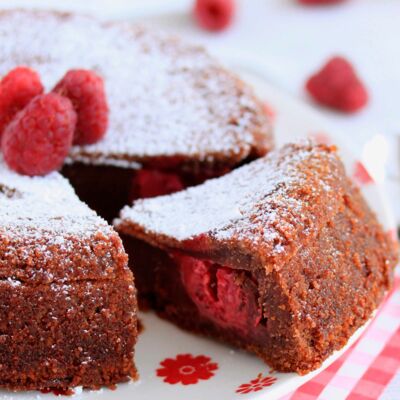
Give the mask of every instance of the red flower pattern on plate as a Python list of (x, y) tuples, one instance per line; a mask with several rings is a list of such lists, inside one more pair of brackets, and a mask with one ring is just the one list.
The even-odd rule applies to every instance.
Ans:
[(195, 356), (188, 354), (179, 354), (175, 359), (167, 358), (160, 363), (161, 367), (156, 372), (158, 377), (164, 377), (164, 382), (171, 384), (175, 384), (180, 383), (184, 385), (190, 385), (198, 383), (201, 380), (207, 380), (214, 376), (214, 371), (218, 370), (218, 363), (211, 362), (211, 358), (203, 355)]
[(363, 164), (359, 161), (357, 161), (354, 166), (353, 179), (360, 185), (366, 185), (374, 183), (373, 179)]
[(271, 376), (267, 375), (263, 377), (262, 373), (260, 373), (257, 377), (249, 382), (241, 385), (236, 389), (236, 392), (242, 394), (247, 394), (252, 392), (256, 392), (262, 390), (266, 387), (268, 387), (275, 383), (277, 380), (276, 378)]

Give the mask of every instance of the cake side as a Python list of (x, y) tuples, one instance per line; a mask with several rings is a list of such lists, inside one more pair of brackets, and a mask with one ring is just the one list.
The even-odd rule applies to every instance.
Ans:
[[(234, 165), (249, 157), (256, 157), (268, 151), (272, 146), (271, 128), (260, 101), (256, 99), (252, 90), (236, 76), (226, 70), (200, 47), (188, 45), (168, 35), (123, 23), (104, 23), (88, 17), (53, 12), (16, 10), (0, 12), (0, 37), (4, 45), (0, 50), (0, 76), (17, 65), (27, 65), (38, 71), (45, 80), (46, 89), (51, 89), (60, 78), (71, 68), (84, 68), (96, 71), (104, 79), (110, 110), (110, 120), (108, 132), (104, 139), (95, 145), (73, 147), (70, 156), (70, 162), (82, 162), (92, 164), (138, 167), (138, 163), (145, 165), (183, 165), (187, 168), (194, 168), (200, 164), (227, 164)], [(95, 37), (97, 46), (92, 45)]]
[[(298, 339), (297, 347), (283, 346), (278, 339), (269, 351), (268, 360), (280, 370), (289, 371), (295, 369), (302, 374), (317, 368), (334, 351), (343, 347), (354, 332), (368, 320), (379, 305), (392, 284), (394, 268), (397, 262), (397, 254), (396, 247), (389, 235), (383, 232), (382, 228), (357, 189), (348, 180), (348, 189), (343, 199), (343, 205), (335, 217), (322, 227), (317, 237), (306, 245), (301, 246), (291, 260), (277, 272), (276, 280), (271, 282), (274, 287), (279, 286), (285, 301), (281, 304), (287, 319), (294, 328), (293, 337)], [(281, 333), (281, 320), (273, 318), (273, 312), (269, 306), (272, 300), (270, 294), (272, 288), (267, 285), (259, 291), (264, 300), (265, 319), (271, 320), (270, 330)]]
[(136, 378), (137, 374), (133, 361), (133, 350), (136, 340), (136, 308), (135, 293), (131, 273), (113, 280), (94, 280), (32, 285), (31, 283), (15, 281), (10, 278), (0, 280), (0, 329), (1, 333), (0, 348), (0, 386), (13, 390), (67, 389), (77, 386), (94, 389), (98, 389), (102, 386), (110, 386)]

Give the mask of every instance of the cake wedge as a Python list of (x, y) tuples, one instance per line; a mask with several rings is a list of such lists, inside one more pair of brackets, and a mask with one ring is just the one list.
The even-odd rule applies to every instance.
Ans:
[(111, 386), (137, 377), (133, 356), (137, 333), (136, 318), (136, 292), (132, 274), (127, 265), (127, 257), (117, 233), (101, 218), (78, 199), (69, 183), (58, 172), (42, 177), (26, 177), (10, 171), (0, 158), (0, 386), (11, 390), (46, 389), (66, 390), (78, 386), (94, 389), (104, 386)]
[(344, 346), (352, 334), (369, 319), (391, 285), (396, 256), (394, 243), (384, 231), (358, 190), (348, 178), (335, 148), (304, 142), (289, 145), (224, 176), (172, 195), (137, 201), (130, 207), (125, 207), (115, 225), (122, 236), (135, 273), (140, 301), (183, 328), (211, 336), (255, 353), (276, 370), (297, 372), (303, 374), (317, 368), (334, 351)]

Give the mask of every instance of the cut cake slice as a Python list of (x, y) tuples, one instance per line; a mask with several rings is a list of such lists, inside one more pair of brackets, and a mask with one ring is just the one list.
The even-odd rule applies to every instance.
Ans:
[(172, 195), (138, 201), (131, 207), (125, 207), (115, 225), (122, 235), (135, 273), (140, 300), (183, 328), (215, 337), (255, 353), (277, 370), (305, 373), (318, 367), (333, 351), (343, 347), (353, 333), (368, 320), (390, 286), (396, 255), (393, 242), (385, 233), (359, 192), (345, 175), (344, 168), (334, 148), (306, 143), (288, 145), (224, 176)]

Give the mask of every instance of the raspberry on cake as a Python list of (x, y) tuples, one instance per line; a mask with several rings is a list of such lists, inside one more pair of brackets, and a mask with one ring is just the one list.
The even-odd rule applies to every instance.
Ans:
[(71, 147), (74, 133), (76, 126), (77, 116), (70, 100), (55, 93), (51, 93), (36, 96), (25, 108), (18, 112), (6, 127), (1, 139), (1, 148), (6, 162), (9, 167), (18, 173), (31, 176), (45, 175), (61, 168)]
[(78, 117), (74, 140), (74, 144), (82, 145), (89, 144), (94, 144), (103, 138), (106, 132), (108, 124), (108, 117), (109, 111), (105, 92), (103, 79), (92, 70), (69, 70), (66, 74), (52, 91), (70, 99), (74, 107)]
[[(264, 111), (262, 103), (254, 95), (253, 90), (199, 47), (188, 45), (169, 35), (121, 23), (105, 23), (83, 16), (41, 11), (19, 11), (0, 12), (0, 40), (9, 45), (0, 47), (0, 76), (19, 64), (25, 63), (39, 72), (47, 90), (51, 90), (68, 70), (77, 68), (95, 71), (104, 81), (107, 100), (110, 112), (107, 132), (101, 141), (90, 145), (77, 145), (72, 148), (68, 162), (62, 172), (71, 182), (81, 199), (109, 220), (117, 216), (120, 209), (129, 202), (137, 182), (137, 170), (144, 169), (175, 176), (185, 186), (195, 185), (209, 177), (221, 175), (246, 162), (265, 154), (273, 147), (270, 122)], [(160, 191), (152, 194), (166, 193), (166, 189), (160, 186)], [(160, 175), (153, 174), (158, 186)]]
[(334, 351), (343, 347), (355, 330), (365, 323), (379, 304), (390, 286), (397, 255), (392, 241), (385, 233), (358, 190), (345, 175), (344, 167), (333, 147), (306, 143), (290, 144), (224, 176), (171, 195), (136, 201), (132, 207), (125, 207), (115, 225), (122, 235), (136, 279), (140, 300), (183, 328), (209, 335), (253, 352), (279, 371), (296, 371), (302, 375), (316, 368)]
[(0, 138), (5, 128), (18, 111), (22, 110), (35, 96), (42, 94), (44, 89), (39, 76), (37, 72), (27, 67), (20, 66), (15, 68), (7, 73), (0, 82)]
[(15, 390), (40, 389), (50, 388), (63, 390), (76, 386), (98, 388), (103, 385), (111, 386), (137, 376), (132, 357), (137, 334), (136, 319), (136, 295), (132, 274), (127, 265), (127, 257), (120, 239), (114, 230), (77, 198), (71, 186), (56, 172), (43, 177), (28, 177), (12, 172), (0, 159), (0, 382), (0, 386)]

